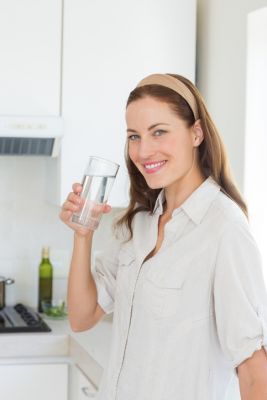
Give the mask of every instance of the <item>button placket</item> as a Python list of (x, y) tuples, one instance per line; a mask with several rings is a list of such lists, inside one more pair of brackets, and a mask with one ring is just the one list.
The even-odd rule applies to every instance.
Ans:
[(119, 370), (116, 378), (115, 379), (116, 382), (115, 387), (115, 400), (117, 399), (119, 378), (122, 370), (126, 351), (129, 334), (131, 323), (132, 318), (133, 304), (135, 293), (136, 287), (140, 273), (143, 263), (142, 263), (137, 270), (136, 276), (132, 286), (131, 297), (131, 302), (130, 311), (128, 315), (127, 328), (125, 331), (124, 343), (122, 347), (121, 357), (119, 363), (120, 365), (118, 369)]
[[(131, 287), (131, 300), (130, 304), (131, 304), (127, 322), (127, 327), (125, 330), (125, 336), (123, 342), (122, 350), (118, 368), (118, 372), (115, 381), (114, 396), (114, 400), (117, 400), (118, 390), (118, 385), (125, 357), (130, 328), (132, 319), (133, 305), (136, 289), (137, 284), (140, 276), (141, 270), (143, 266), (146, 255), (150, 253), (153, 249), (155, 247), (155, 243), (153, 243), (153, 245), (151, 249), (147, 249), (143, 252), (142, 257), (136, 258), (136, 264), (138, 264), (138, 268), (136, 268), (136, 274)], [(158, 221), (158, 217), (157, 215), (155, 221)]]
[(150, 232), (148, 234), (149, 242), (147, 243), (143, 241), (141, 243), (137, 243), (136, 253), (141, 255), (135, 258), (136, 268), (136, 272), (131, 288), (131, 298), (129, 310), (127, 317), (126, 330), (123, 332), (124, 336), (122, 342), (120, 359), (118, 363), (118, 368), (117, 373), (114, 378), (114, 400), (117, 400), (118, 392), (118, 386), (121, 373), (127, 348), (127, 345), (129, 334), (132, 318), (133, 305), (136, 288), (144, 262), (146, 257), (154, 248), (156, 244), (158, 231), (158, 226), (159, 214), (154, 214), (152, 218), (153, 218), (150, 228)]

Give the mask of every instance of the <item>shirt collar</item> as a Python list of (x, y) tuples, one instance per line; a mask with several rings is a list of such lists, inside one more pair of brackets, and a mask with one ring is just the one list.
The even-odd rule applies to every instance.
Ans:
[(155, 205), (153, 210), (153, 214), (160, 214), (160, 216), (163, 212), (163, 205), (165, 201), (165, 193), (164, 189), (162, 189), (159, 194), (156, 200)]
[[(190, 195), (178, 209), (174, 210), (173, 215), (177, 214), (181, 209), (183, 210), (194, 223), (199, 224), (208, 210), (211, 204), (217, 195), (220, 190), (220, 187), (214, 179), (210, 176)], [(153, 213), (159, 214), (163, 214), (163, 204), (165, 200), (165, 196), (164, 189), (162, 189), (157, 198), (154, 209)]]

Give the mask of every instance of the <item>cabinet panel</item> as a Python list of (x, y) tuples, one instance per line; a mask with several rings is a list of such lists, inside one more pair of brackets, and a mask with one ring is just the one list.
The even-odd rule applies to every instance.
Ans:
[(68, 364), (25, 364), (23, 365), (0, 365), (0, 380), (1, 400), (48, 400), (67, 400), (68, 392)]
[(72, 374), (71, 395), (70, 399), (73, 400), (82, 400), (95, 399), (97, 394), (97, 388), (89, 379), (80, 369), (80, 368), (73, 364), (72, 369)]
[(58, 115), (60, 104), (61, 47), (61, 28), (62, 0), (0, 0), (0, 51), (1, 55), (0, 74), (0, 114), (5, 115)]
[(195, 48), (196, 0), (168, 0), (139, 0), (135, 1), (115, 0), (111, 2), (102, 0), (65, 0), (64, 36), (63, 105), (63, 114), (65, 122), (65, 135), (62, 145), (62, 153), (60, 162), (61, 190), (61, 203), (69, 192), (73, 182), (80, 181), (89, 155), (95, 155), (110, 159), (122, 165), (110, 197), (110, 204), (114, 206), (125, 206), (127, 202), (127, 182), (124, 161), (124, 148), (126, 136), (126, 128), (124, 118), (126, 100), (130, 92), (141, 79), (148, 74), (159, 72), (171, 72), (183, 74), (194, 81), (195, 65)]

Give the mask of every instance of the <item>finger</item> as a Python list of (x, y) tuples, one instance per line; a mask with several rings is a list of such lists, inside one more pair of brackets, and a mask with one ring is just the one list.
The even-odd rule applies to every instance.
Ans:
[(80, 205), (74, 203), (69, 201), (65, 201), (67, 202), (63, 203), (62, 208), (63, 211), (68, 211), (75, 212), (79, 210), (80, 209)]
[(69, 221), (73, 213), (71, 212), (73, 211), (61, 211), (59, 215), (59, 217), (64, 223), (65, 221), (65, 223)]
[(79, 183), (74, 183), (72, 186), (73, 192), (76, 194), (80, 194), (82, 190), (82, 185)]
[(82, 200), (80, 196), (72, 192), (70, 193), (69, 194), (67, 198), (67, 202), (68, 201), (72, 202), (78, 205), (82, 204)]
[(106, 204), (105, 204), (103, 208), (103, 213), (109, 213), (111, 210), (112, 209), (110, 205)]

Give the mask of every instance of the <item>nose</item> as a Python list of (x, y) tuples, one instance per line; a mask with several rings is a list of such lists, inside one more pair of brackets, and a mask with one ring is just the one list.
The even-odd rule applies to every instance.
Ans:
[(148, 137), (144, 138), (142, 138), (139, 145), (138, 152), (139, 158), (145, 160), (150, 158), (154, 155), (156, 151), (156, 147), (152, 140)]

